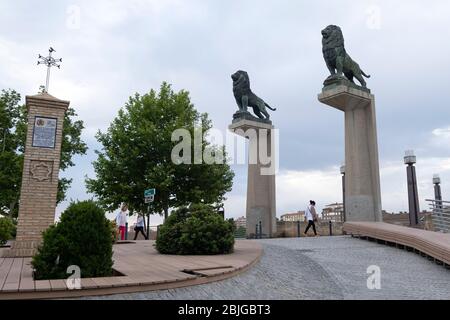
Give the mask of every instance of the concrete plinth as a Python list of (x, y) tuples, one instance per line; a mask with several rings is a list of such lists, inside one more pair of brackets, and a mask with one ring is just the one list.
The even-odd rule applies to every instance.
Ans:
[(68, 101), (59, 100), (46, 93), (25, 97), (28, 113), (28, 125), (25, 150), (19, 209), (18, 223), (16, 240), (11, 249), (5, 254), (10, 257), (28, 257), (34, 255), (42, 240), (42, 232), (54, 223), (58, 186), (63, 124), (65, 113), (69, 105)]
[(336, 85), (338, 86), (325, 87), (319, 97), (319, 101), (344, 112), (345, 114), (345, 163), (346, 167), (345, 176), (345, 199), (346, 221), (351, 222), (378, 222), (382, 221), (382, 215), (380, 182), (378, 149), (376, 123), (375, 100), (374, 96), (365, 90), (361, 90), (347, 85)]
[[(233, 124), (229, 126), (229, 129), (236, 134), (249, 139), (249, 152), (248, 175), (247, 193), (246, 216), (247, 237), (251, 238), (255, 237), (256, 227), (261, 222), (262, 237), (267, 238), (273, 237), (276, 232), (276, 194), (275, 171), (269, 168), (274, 166), (276, 160), (274, 137), (273, 131), (274, 127), (271, 123), (266, 123), (245, 119), (233, 121)], [(266, 162), (265, 155), (272, 160), (270, 163)]]

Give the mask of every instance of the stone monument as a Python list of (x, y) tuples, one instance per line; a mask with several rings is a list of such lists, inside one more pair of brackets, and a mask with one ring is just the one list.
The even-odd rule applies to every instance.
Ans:
[[(49, 76), (49, 69), (47, 75), (47, 84), (43, 93), (26, 97), (26, 105), (28, 113), (28, 124), (25, 149), (22, 179), (16, 240), (6, 255), (13, 257), (28, 257), (34, 255), (42, 241), (42, 232), (54, 223), (58, 186), (63, 126), (65, 113), (69, 105), (69, 101), (60, 100), (47, 93)], [(39, 57), (48, 62), (48, 68), (55, 65), (57, 60), (51, 58), (51, 53), (55, 51), (51, 48), (49, 57)]]
[[(366, 83), (363, 79), (364, 73), (356, 62), (349, 57), (345, 50), (343, 37), (340, 28), (336, 26), (330, 26), (322, 31), (323, 39), (323, 54), (331, 75), (325, 80), (322, 92), (318, 97), (319, 101), (344, 112), (345, 116), (345, 213), (347, 223), (358, 221), (377, 222), (382, 221), (382, 214), (377, 136), (375, 102), (375, 98), (366, 87)], [(360, 81), (361, 86), (356, 85), (353, 81), (353, 75)]]
[[(232, 124), (228, 127), (231, 132), (249, 139), (249, 153), (246, 212), (246, 220), (247, 237), (251, 238), (260, 236), (265, 238), (269, 238), (274, 236), (276, 232), (276, 189), (274, 163), (276, 162), (274, 129), (268, 113), (266, 107), (272, 110), (277, 110), (272, 108), (260, 98), (253, 93), (250, 88), (250, 83), (248, 75), (245, 71), (239, 71), (232, 75), (233, 83), (233, 90), (239, 110), (234, 114)], [(247, 107), (251, 107), (257, 117), (255, 117), (247, 111)]]
[(18, 222), (16, 239), (9, 254), (10, 256), (25, 257), (34, 255), (42, 239), (42, 232), (54, 223), (58, 186), (63, 124), (65, 113), (69, 105), (68, 101), (60, 100), (46, 93), (26, 97), (26, 104), (28, 112), (28, 125), (24, 158)]

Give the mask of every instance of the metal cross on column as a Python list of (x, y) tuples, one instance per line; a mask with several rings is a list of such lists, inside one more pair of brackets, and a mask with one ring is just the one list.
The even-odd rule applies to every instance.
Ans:
[(46, 92), (48, 93), (49, 86), (50, 70), (52, 66), (56, 66), (56, 67), (60, 68), (60, 64), (57, 63), (62, 62), (62, 59), (56, 59), (52, 57), (52, 53), (56, 51), (51, 47), (49, 49), (49, 55), (46, 57), (44, 57), (39, 54), (38, 59), (39, 59), (37, 65), (44, 64), (47, 66), (47, 73), (45, 91)]

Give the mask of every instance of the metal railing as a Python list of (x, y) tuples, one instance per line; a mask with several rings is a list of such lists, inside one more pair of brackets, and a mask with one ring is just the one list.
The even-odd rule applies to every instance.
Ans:
[(450, 233), (450, 201), (432, 200), (427, 199), (426, 201), (429, 202), (430, 208), (432, 212), (432, 219), (434, 230), (439, 232)]

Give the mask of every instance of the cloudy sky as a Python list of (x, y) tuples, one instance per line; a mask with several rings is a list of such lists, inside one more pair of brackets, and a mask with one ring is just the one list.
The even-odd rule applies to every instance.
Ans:
[[(376, 97), (383, 208), (389, 211), (407, 211), (406, 171), (403, 162), (404, 150), (414, 149), (418, 157), (417, 171), (422, 209), (426, 207), (425, 199), (433, 197), (431, 179), (436, 172), (442, 176), (443, 197), (450, 200), (450, 40), (450, 2), (444, 0), (428, 1), (351, 1), (235, 0), (221, 1), (199, 0), (93, 0), (49, 1), (1, 0), (0, 8), (0, 88), (13, 88), (23, 95), (34, 94), (45, 81), (45, 67), (36, 65), (37, 54), (46, 54), (49, 46), (56, 48), (55, 56), (64, 58), (61, 70), (53, 70), (49, 93), (70, 101), (87, 127), (82, 136), (90, 148), (87, 156), (76, 158), (76, 166), (63, 174), (74, 179), (68, 199), (90, 199), (84, 188), (84, 175), (93, 176), (94, 150), (100, 147), (94, 136), (98, 130), (105, 130), (129, 96), (136, 92), (144, 93), (166, 81), (172, 84), (175, 90), (187, 89), (197, 109), (202, 112), (208, 112), (216, 128), (225, 132), (236, 108), (231, 89), (230, 74), (239, 69), (247, 70), (251, 78), (253, 90), (279, 111), (272, 113), (273, 122), (280, 131), (280, 171), (277, 177), (277, 215), (304, 209), (307, 200), (315, 198), (319, 206), (342, 200), (339, 167), (344, 159), (344, 119), (342, 113), (319, 103), (316, 98), (328, 73), (321, 54), (321, 30), (330, 23), (342, 26), (348, 52), (372, 78), (367, 83)], [(226, 211), (228, 218), (245, 215), (246, 166), (232, 166), (236, 173), (233, 191), (227, 196)], [(66, 202), (59, 206), (58, 213), (67, 206)]]

